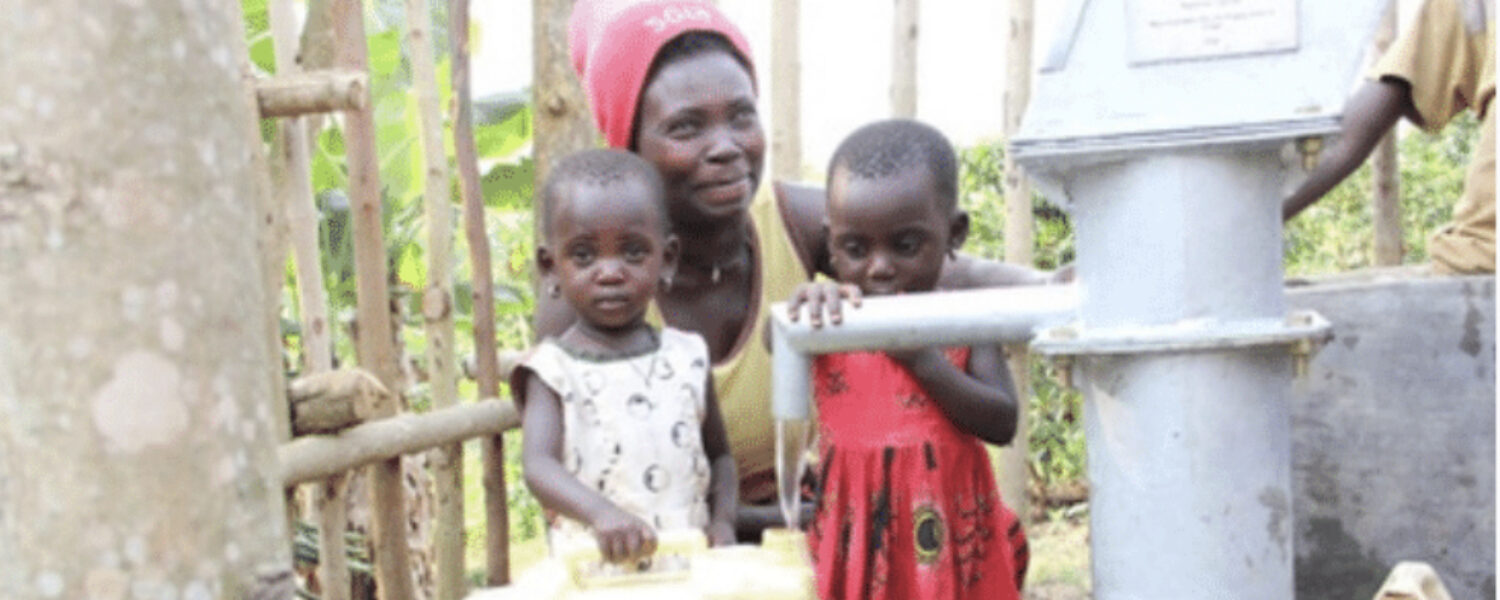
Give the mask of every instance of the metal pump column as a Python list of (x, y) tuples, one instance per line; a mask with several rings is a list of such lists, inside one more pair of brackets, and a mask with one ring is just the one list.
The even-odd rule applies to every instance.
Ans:
[(1085, 391), (1094, 594), (1102, 600), (1174, 598), (1291, 598), (1294, 593), (1289, 398), (1294, 366), (1292, 352), (1328, 336), (1328, 325), (1315, 315), (1288, 315), (1284, 298), (1279, 203), (1285, 178), (1299, 163), (1294, 140), (1332, 134), (1366, 39), (1384, 2), (1121, 0), (1076, 1), (1042, 68), (1034, 101), (1011, 150), (1052, 200), (1068, 207), (1075, 227), (1081, 298), (1077, 323), (1039, 335), (1032, 349), (1073, 361), (1079, 387)]
[[(1084, 420), (1088, 451), (1095, 595), (1099, 598), (1291, 598), (1293, 586), (1289, 395), (1293, 363), (1284, 348), (1271, 348), (1101, 355), (1079, 360), (1076, 371), (1087, 399)], [(1203, 155), (1168, 153), (1094, 169), (1072, 181), (1075, 194), (1108, 200), (1078, 204), (1073, 213), (1078, 243), (1078, 274), (1088, 290), (1079, 317), (1091, 329), (1138, 332), (1140, 339), (1153, 339), (1150, 327), (1206, 318), (1280, 321), (1285, 314), (1280, 263), (1280, 232), (1273, 173), (1280, 169), (1276, 155)]]

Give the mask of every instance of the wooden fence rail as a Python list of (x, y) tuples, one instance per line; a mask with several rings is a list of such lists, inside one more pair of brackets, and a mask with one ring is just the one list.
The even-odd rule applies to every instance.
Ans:
[(261, 118), (291, 117), (340, 111), (364, 109), (367, 101), (368, 76), (363, 71), (328, 70), (285, 74), (256, 81), (255, 91)]
[[(334, 433), (300, 435), (277, 448), (282, 486), (289, 489), (302, 484), (319, 483), (315, 490), (321, 509), (318, 515), (320, 568), (331, 557), (343, 557), (345, 520), (343, 492), (350, 473), (358, 469), (391, 461), (405, 455), (458, 446), (468, 439), (489, 438), (520, 427), (520, 415), (509, 398), (490, 398), (422, 413), (406, 413), (348, 426)], [(288, 396), (308, 404), (339, 405), (369, 403), (372, 395), (389, 394), (370, 373), (357, 368), (302, 377), (289, 383)], [(506, 351), (497, 359), (499, 376), (508, 377), (520, 354)], [(462, 557), (445, 554), (437, 557), (436, 571), (456, 568), (462, 571)], [(323, 589), (324, 595), (348, 597), (349, 580), (346, 570), (337, 590)], [(462, 597), (463, 581), (444, 591)], [(499, 524), (486, 521), (486, 535), (491, 538)], [(320, 579), (325, 588), (329, 581)]]
[(282, 468), (282, 485), (289, 486), (315, 481), (384, 460), (419, 452), (481, 436), (495, 435), (520, 427), (519, 415), (509, 399), (488, 398), (480, 401), (422, 413), (408, 413), (355, 426), (335, 435), (304, 436), (282, 445), (278, 450)]

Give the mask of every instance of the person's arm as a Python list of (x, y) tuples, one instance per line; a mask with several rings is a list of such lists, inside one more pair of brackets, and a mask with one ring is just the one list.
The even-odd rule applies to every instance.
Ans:
[(711, 546), (729, 545), (735, 542), (735, 522), (738, 503), (738, 480), (734, 458), (731, 454), (726, 430), (718, 404), (711, 372), (705, 384), (705, 416), (701, 429), (701, 437), (705, 454), (710, 466), (710, 520), (705, 532)]
[(938, 289), (954, 290), (1033, 285), (1043, 285), (1071, 281), (1072, 269), (1068, 267), (1051, 272), (1002, 261), (982, 258), (962, 253), (958, 254), (945, 262), (937, 285)]
[(888, 351), (889, 355), (902, 363), (949, 419), (962, 430), (993, 444), (1009, 444), (1016, 432), (1018, 409), (1015, 392), (1002, 350), (991, 345), (972, 348), (966, 371), (952, 364), (940, 349), (931, 347), (912, 350)]
[(655, 551), (657, 540), (651, 527), (641, 519), (622, 510), (606, 498), (581, 482), (562, 466), (563, 429), (560, 402), (555, 392), (549, 388), (536, 376), (525, 377), (525, 400), (522, 404), (523, 430), (522, 462), (526, 484), (542, 505), (588, 525), (593, 529), (602, 556), (613, 563), (650, 554)]
[(1289, 220), (1314, 203), (1343, 180), (1363, 163), (1383, 136), (1394, 126), (1401, 116), (1414, 113), (1409, 86), (1401, 80), (1388, 78), (1377, 81), (1368, 81), (1345, 103), (1339, 140), (1320, 157), (1318, 164), (1299, 187), (1283, 203), (1283, 220)]

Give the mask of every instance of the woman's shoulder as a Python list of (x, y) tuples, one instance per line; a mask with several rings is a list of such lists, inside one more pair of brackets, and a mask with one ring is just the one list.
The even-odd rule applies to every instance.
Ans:
[(771, 188), (782, 219), (789, 229), (796, 229), (800, 232), (820, 229), (826, 213), (826, 198), (824, 188), (805, 182), (781, 181), (772, 181)]
[(823, 188), (804, 183), (784, 181), (774, 181), (769, 185), (771, 197), (767, 200), (768, 208), (775, 211), (776, 221), (784, 231), (805, 271), (808, 276), (824, 270), (826, 247), (823, 230), (823, 224), (826, 214), (826, 200)]

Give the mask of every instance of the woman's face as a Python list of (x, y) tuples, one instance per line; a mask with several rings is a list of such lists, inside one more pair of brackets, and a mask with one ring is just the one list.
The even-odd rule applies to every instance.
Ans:
[(636, 148), (639, 155), (655, 165), (664, 180), (668, 207), (674, 226), (715, 221), (746, 213), (759, 182), (765, 147), (764, 133), (757, 114), (755, 91), (747, 71), (730, 55), (721, 51), (710, 51), (676, 61), (661, 68), (642, 94)]

